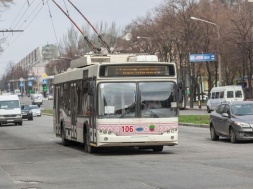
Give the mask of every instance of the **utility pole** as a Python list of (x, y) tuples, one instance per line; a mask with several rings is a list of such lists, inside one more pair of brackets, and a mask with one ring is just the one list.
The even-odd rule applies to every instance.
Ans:
[(7, 30), (0, 30), (0, 32), (4, 33), (7, 32), (23, 32), (23, 30), (11, 30), (5, 29)]
[[(0, 30), (0, 33), (4, 33), (11, 32), (9, 33), (18, 32), (23, 32), (23, 30), (15, 30), (9, 29), (11, 30), (6, 29), (4, 30)], [(3, 50), (0, 45), (0, 53), (4, 52), (3, 51)]]

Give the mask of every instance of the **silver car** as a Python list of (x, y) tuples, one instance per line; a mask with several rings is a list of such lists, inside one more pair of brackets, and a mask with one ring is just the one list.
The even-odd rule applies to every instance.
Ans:
[(37, 105), (29, 105), (30, 109), (31, 107), (31, 111), (33, 115), (34, 116), (41, 116), (41, 108)]
[(215, 110), (210, 114), (210, 131), (211, 139), (214, 141), (218, 140), (220, 136), (225, 137), (229, 137), (231, 142), (235, 143), (240, 140), (253, 140), (253, 101), (234, 101), (236, 102), (224, 103), (223, 103), (217, 106)]

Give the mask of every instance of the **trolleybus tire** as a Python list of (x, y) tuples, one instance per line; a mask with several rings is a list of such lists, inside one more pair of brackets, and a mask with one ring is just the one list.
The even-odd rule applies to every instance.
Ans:
[(161, 152), (163, 150), (163, 146), (155, 146), (154, 148), (153, 146), (153, 151), (156, 152)]
[(68, 146), (70, 143), (70, 141), (66, 139), (65, 134), (64, 127), (62, 124), (61, 129), (61, 134), (62, 142), (63, 146)]
[(87, 133), (85, 134), (84, 135), (84, 151), (88, 153), (92, 153), (91, 154), (96, 152), (97, 151), (96, 148), (90, 145), (90, 136), (89, 138), (88, 133)]

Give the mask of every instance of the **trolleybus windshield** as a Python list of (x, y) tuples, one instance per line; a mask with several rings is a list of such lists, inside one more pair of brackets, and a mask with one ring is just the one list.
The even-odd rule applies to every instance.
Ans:
[[(143, 82), (137, 83), (131, 82), (127, 83), (100, 83), (98, 86), (98, 100), (99, 114), (99, 118), (133, 118), (137, 117), (150, 118), (160, 118), (173, 117), (177, 116), (177, 111), (174, 93), (174, 89), (175, 85), (174, 82)], [(158, 105), (150, 105), (156, 103)]]

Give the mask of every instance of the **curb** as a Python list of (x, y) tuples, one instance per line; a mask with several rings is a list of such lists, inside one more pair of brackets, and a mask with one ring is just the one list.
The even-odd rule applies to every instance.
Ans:
[(185, 123), (179, 123), (180, 126), (187, 126), (196, 127), (205, 128), (209, 128), (209, 125), (207, 124), (199, 124)]
[(196, 110), (207, 111), (207, 109), (199, 108), (186, 108), (183, 110)]

